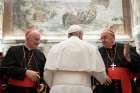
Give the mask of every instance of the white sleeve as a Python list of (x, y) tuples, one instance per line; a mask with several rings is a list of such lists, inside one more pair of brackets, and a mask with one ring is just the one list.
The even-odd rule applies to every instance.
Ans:
[(93, 77), (94, 77), (101, 83), (99, 84), (104, 84), (107, 79), (107, 75), (105, 71), (101, 72), (93, 72)]
[(99, 48), (96, 48), (95, 52), (96, 50), (94, 59), (96, 63), (96, 72), (101, 72), (105, 71), (105, 65), (101, 55), (98, 49)]
[(90, 56), (91, 60), (91, 64), (94, 64), (91, 66), (96, 66), (94, 68), (96, 69), (92, 70), (96, 72), (101, 72), (105, 71), (105, 67), (104, 62), (100, 53), (97, 47), (93, 46), (91, 49), (90, 47), (91, 51), (90, 49), (91, 58)]
[(52, 86), (53, 78), (53, 71), (45, 69), (44, 72), (44, 79), (50, 88)]

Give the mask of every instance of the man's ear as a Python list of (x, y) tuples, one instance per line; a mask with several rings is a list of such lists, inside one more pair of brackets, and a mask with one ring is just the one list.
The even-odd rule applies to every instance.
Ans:
[(82, 41), (83, 39), (83, 32), (79, 32), (79, 37)]

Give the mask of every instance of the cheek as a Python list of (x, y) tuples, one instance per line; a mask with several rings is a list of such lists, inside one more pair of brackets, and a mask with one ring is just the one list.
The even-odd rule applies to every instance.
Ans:
[(32, 41), (31, 43), (30, 41), (30, 43), (32, 47), (36, 46), (36, 43)]
[(39, 42), (34, 42), (34, 45), (37, 46), (39, 45)]
[(108, 45), (112, 44), (112, 41), (107, 39), (107, 41), (106, 39), (103, 43), (104, 45)]
[(105, 39), (104, 42), (104, 43), (108, 43), (110, 40), (109, 39)]

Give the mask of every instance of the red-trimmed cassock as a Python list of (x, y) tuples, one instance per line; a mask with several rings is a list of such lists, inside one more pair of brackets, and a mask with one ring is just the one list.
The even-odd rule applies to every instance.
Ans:
[(127, 61), (124, 56), (123, 53), (124, 45), (122, 44), (117, 43), (113, 45), (113, 48), (109, 49), (110, 48), (105, 48), (104, 46), (100, 48), (99, 49), (100, 52), (105, 64), (107, 73), (110, 78), (111, 78), (112, 82), (109, 86), (103, 85), (98, 84), (95, 90), (95, 93), (134, 93), (133, 90), (134, 92), (133, 85), (133, 77), (128, 68), (130, 67), (130, 62), (127, 62)]
[[(37, 93), (37, 88), (40, 83), (44, 83), (43, 78), (43, 73), (44, 67), (46, 60), (44, 55), (41, 51), (37, 49), (33, 49), (31, 50), (27, 49), (24, 45), (19, 45), (21, 46), (14, 46), (8, 49), (7, 53), (3, 61), (3, 65), (4, 67), (8, 67), (7, 71), (6, 69), (5, 72), (6, 76), (9, 78), (8, 81), (8, 87), (6, 89), (5, 93)], [(38, 71), (40, 75), (41, 78), (40, 79), (38, 82), (34, 82), (29, 79), (25, 74), (25, 73), (27, 69), (33, 70), (34, 71)]]

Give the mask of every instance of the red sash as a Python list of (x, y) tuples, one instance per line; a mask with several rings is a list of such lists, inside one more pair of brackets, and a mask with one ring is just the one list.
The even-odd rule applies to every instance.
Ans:
[(17, 86), (26, 87), (35, 87), (35, 82), (34, 82), (27, 77), (25, 77), (24, 80), (19, 80), (13, 79), (9, 79), (8, 84)]
[(132, 93), (132, 89), (130, 79), (132, 78), (132, 74), (130, 74), (129, 70), (127, 68), (119, 67), (113, 67), (115, 68), (111, 67), (113, 68), (108, 68), (108, 74), (111, 79), (114, 79), (121, 80), (122, 92), (123, 93)]

